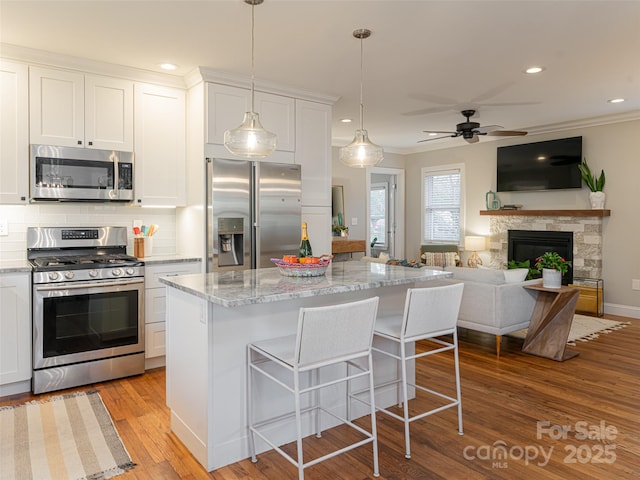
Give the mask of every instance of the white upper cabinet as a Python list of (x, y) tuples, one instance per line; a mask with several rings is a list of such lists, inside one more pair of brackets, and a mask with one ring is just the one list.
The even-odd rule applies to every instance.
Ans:
[[(296, 142), (295, 163), (301, 165), (302, 188), (302, 206), (331, 206), (331, 117), (332, 109), (330, 105), (303, 100), (296, 100)], [(330, 222), (327, 228), (330, 232)]]
[(25, 204), (28, 200), (29, 142), (28, 107), (28, 69), (26, 65), (5, 61), (0, 61), (0, 103), (2, 110), (0, 117), (0, 204)]
[[(251, 111), (251, 92), (247, 89), (213, 83), (207, 83), (206, 143), (213, 144), (224, 144), (224, 132), (241, 124), (245, 112)], [(255, 111), (260, 114), (261, 123), (265, 129), (276, 134), (277, 138), (277, 151), (295, 151), (295, 102), (293, 98), (261, 92), (255, 92), (254, 105)]]
[(129, 81), (110, 77), (85, 76), (85, 133), (86, 145), (90, 148), (129, 151), (133, 151), (133, 124), (134, 112), (133, 83)]
[(50, 145), (133, 151), (133, 82), (126, 80), (109, 77), (88, 75), (69, 71), (30, 67), (30, 143)]
[(135, 168), (135, 205), (158, 206), (186, 206), (186, 123), (185, 90), (148, 84), (135, 84)]

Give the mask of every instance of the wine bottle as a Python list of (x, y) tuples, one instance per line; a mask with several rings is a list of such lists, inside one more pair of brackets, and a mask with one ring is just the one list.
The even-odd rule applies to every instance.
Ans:
[(312, 249), (308, 236), (307, 229), (307, 223), (302, 221), (302, 236), (299, 251), (299, 258), (309, 257), (313, 256)]

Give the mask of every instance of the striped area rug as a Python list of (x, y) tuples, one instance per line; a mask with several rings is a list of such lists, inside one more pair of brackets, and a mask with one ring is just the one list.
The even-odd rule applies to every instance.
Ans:
[(89, 479), (94, 480), (111, 478), (125, 472), (135, 466), (122, 443), (105, 406), (97, 391), (90, 391), (51, 397), (41, 401), (33, 401), (17, 406), (0, 407), (0, 480), (48, 480)]

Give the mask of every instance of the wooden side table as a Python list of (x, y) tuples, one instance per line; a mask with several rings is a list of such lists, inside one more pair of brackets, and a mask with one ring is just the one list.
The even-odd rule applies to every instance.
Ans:
[(532, 285), (523, 287), (537, 292), (537, 300), (532, 314), (530, 323), (522, 349), (524, 352), (558, 361), (565, 361), (579, 354), (577, 351), (565, 350), (580, 291), (579, 289), (564, 286), (560, 288), (546, 288), (541, 285)]

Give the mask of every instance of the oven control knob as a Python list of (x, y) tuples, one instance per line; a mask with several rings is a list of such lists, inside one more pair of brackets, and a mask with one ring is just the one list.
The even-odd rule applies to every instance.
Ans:
[(112, 275), (117, 277), (118, 276), (122, 275), (122, 270), (120, 268), (116, 268), (111, 271)]
[(94, 269), (90, 270), (89, 273), (88, 273), (90, 277), (94, 278), (98, 276), (98, 271)]
[(132, 276), (130, 275), (134, 275), (135, 271), (134, 268), (130, 267), (127, 267), (125, 271), (127, 275)]
[(56, 280), (60, 277), (59, 276), (58, 272), (51, 272), (48, 274), (48, 278), (51, 280)]
[(64, 277), (67, 279), (72, 279), (74, 277), (74, 273), (72, 271), (68, 271), (64, 273)]

